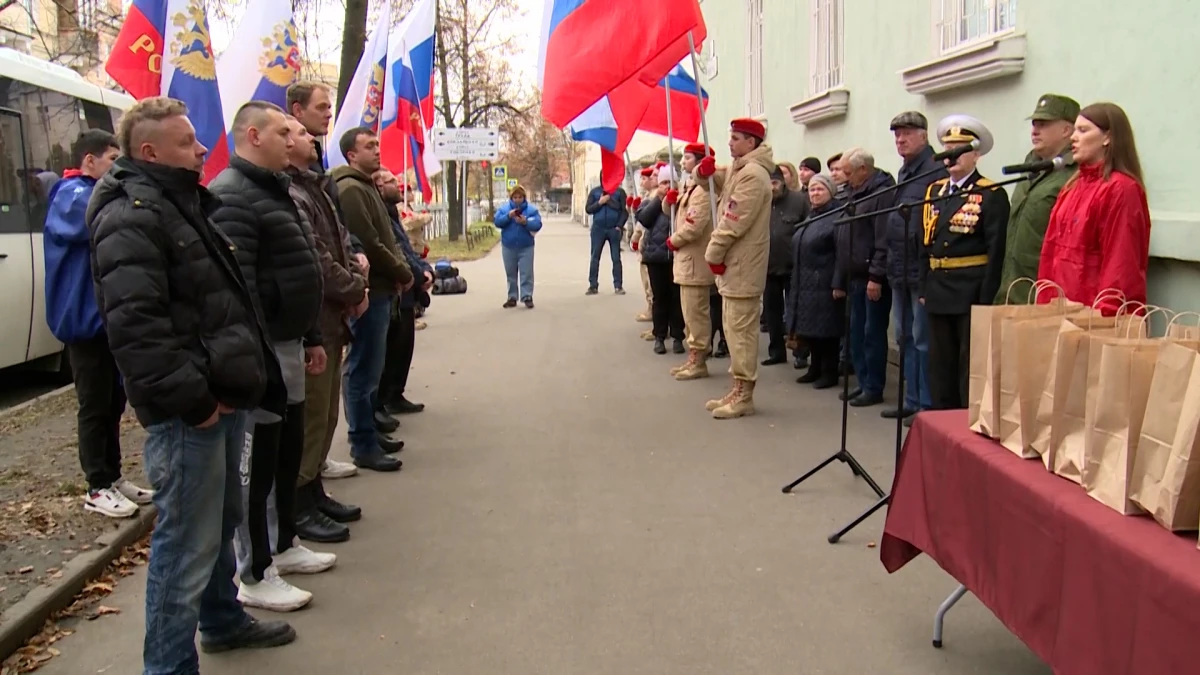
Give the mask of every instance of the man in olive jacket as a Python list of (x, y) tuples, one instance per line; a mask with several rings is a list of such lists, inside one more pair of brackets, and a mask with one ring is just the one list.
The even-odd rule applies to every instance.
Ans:
[(362, 126), (347, 131), (340, 140), (340, 148), (349, 165), (336, 167), (332, 172), (347, 227), (361, 242), (369, 262), (369, 299), (367, 311), (351, 323), (353, 338), (347, 357), (344, 398), (353, 461), (358, 467), (378, 471), (398, 471), (403, 464), (386, 452), (401, 450), (399, 442), (384, 443), (374, 424), (378, 389), (385, 361), (386, 339), (394, 297), (413, 285), (413, 274), (397, 247), (387, 207), (375, 186), (373, 175), (380, 167), (379, 141), (375, 132)]
[[(723, 301), (723, 329), (730, 347), (733, 387), (724, 397), (707, 402), (706, 407), (718, 419), (729, 419), (754, 414), (753, 393), (757, 377), (759, 342), (759, 321), (768, 263), (772, 195), (769, 175), (775, 166), (771, 147), (765, 144), (765, 127), (753, 119), (736, 119), (731, 122), (729, 148), (734, 160), (725, 170), (724, 183), (718, 208), (719, 218), (706, 251), (705, 260), (717, 278), (717, 287)], [(706, 156), (697, 167), (697, 176), (705, 180), (715, 172), (715, 161)]]
[(1040, 98), (1034, 112), (1030, 117), (1032, 148), (1024, 162), (1047, 161), (1062, 158), (1064, 167), (1034, 175), (1032, 180), (1020, 183), (1016, 186), (1011, 202), (1011, 211), (1008, 225), (1006, 251), (995, 304), (1027, 304), (1035, 296), (1028, 282), (1013, 284), (1017, 279), (1036, 279), (1043, 241), (1053, 207), (1062, 188), (1078, 168), (1071, 154), (1071, 138), (1081, 106), (1071, 98), (1055, 94), (1046, 94)]

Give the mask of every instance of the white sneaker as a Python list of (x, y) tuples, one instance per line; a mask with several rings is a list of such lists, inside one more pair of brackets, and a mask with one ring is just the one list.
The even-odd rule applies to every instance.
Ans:
[(243, 605), (278, 612), (288, 612), (297, 610), (308, 604), (312, 598), (312, 593), (297, 588), (282, 579), (276, 566), (272, 565), (266, 570), (263, 580), (253, 584), (242, 581), (238, 594), (238, 599)]
[(123, 494), (113, 487), (88, 492), (84, 497), (85, 510), (98, 513), (115, 518), (127, 518), (133, 516), (139, 508)]
[(118, 491), (134, 503), (140, 505), (144, 505), (151, 504), (155, 491), (142, 488), (134, 484), (123, 478), (112, 484), (112, 488)]
[(274, 565), (280, 575), (297, 574), (315, 574), (327, 571), (336, 565), (337, 558), (336, 554), (315, 552), (303, 546), (293, 546), (284, 552), (273, 556)]
[(331, 459), (327, 459), (322, 469), (321, 477), (327, 479), (337, 479), (350, 477), (358, 474), (358, 468), (354, 464), (346, 462), (341, 462)]

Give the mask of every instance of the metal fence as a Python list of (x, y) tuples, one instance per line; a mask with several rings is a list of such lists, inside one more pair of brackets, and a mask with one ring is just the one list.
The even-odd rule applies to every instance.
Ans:
[[(472, 227), (472, 224), (477, 222), (482, 218), (479, 206), (468, 206), (468, 222), (464, 236), (469, 250), (477, 244), (496, 235), (496, 228), (489, 226)], [(449, 237), (449, 214), (447, 205), (439, 203), (429, 205), (428, 209), (433, 218), (430, 224), (426, 228), (426, 237), (432, 239)]]

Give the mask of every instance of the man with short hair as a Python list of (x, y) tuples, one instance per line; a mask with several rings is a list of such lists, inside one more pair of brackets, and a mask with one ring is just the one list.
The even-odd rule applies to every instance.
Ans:
[(1020, 278), (1036, 279), (1042, 246), (1051, 212), (1064, 185), (1078, 171), (1071, 149), (1071, 139), (1081, 106), (1070, 97), (1049, 93), (1040, 98), (1030, 119), (1032, 148), (1024, 162), (1051, 161), (1061, 157), (1062, 167), (1038, 173), (1029, 180), (1017, 184), (1012, 197), (1005, 254), (999, 286), (995, 300), (996, 304), (1027, 304), (1037, 295), (1030, 292), (1029, 284), (1013, 284)]
[[(320, 571), (333, 566), (334, 557), (295, 546), (295, 488), (303, 450), (304, 428), (305, 372), (318, 375), (328, 365), (317, 324), (323, 293), (322, 277), (311, 229), (301, 216), (289, 193), (290, 179), (285, 173), (294, 143), (284, 111), (271, 102), (251, 101), (240, 107), (231, 124), (235, 150), (227, 167), (210, 183), (209, 189), (221, 204), (212, 214), (212, 221), (231, 239), (247, 288), (256, 295), (287, 390), (287, 408), (283, 418), (261, 410), (253, 413), (241, 467), (247, 514), (238, 536), (240, 599), (246, 605), (277, 611), (293, 611), (307, 604), (313, 596), (281, 579), (281, 570), (273, 564), (273, 552), (289, 562), (285, 570), (313, 567)], [(271, 542), (268, 520), (268, 501), (273, 489), (278, 517), (278, 537)]]
[(831, 177), (834, 183), (836, 190), (834, 198), (838, 200), (845, 200), (849, 194), (849, 188), (846, 174), (841, 163), (843, 153), (836, 153), (827, 160), (827, 166)]
[[(914, 414), (931, 406), (928, 378), (928, 320), (923, 306), (919, 303), (920, 249), (923, 206), (910, 208), (906, 218), (899, 210), (886, 215), (884, 257), (873, 259), (872, 275), (886, 277), (893, 296), (893, 320), (898, 328), (896, 337), (899, 349), (903, 350), (905, 387), (900, 407), (883, 410), (880, 416), (894, 420), (899, 414), (908, 425)], [(907, 111), (894, 116), (890, 125), (897, 151), (903, 163), (898, 176), (900, 185), (894, 199), (896, 204), (921, 202), (929, 185), (946, 176), (945, 166), (933, 159), (934, 153), (928, 142), (927, 118), (919, 111)]]
[[(321, 178), (325, 190), (333, 202), (339, 219), (345, 224), (345, 215), (342, 211), (336, 184), (326, 172), (323, 147), (318, 139), (327, 136), (333, 116), (333, 109), (330, 86), (320, 82), (301, 80), (290, 85), (286, 92), (286, 109), (306, 130), (313, 140), (316, 155), (308, 167)], [(329, 480), (350, 477), (357, 474), (357, 468), (352, 463), (336, 461), (326, 456), (321, 469), (321, 477)], [(352, 252), (364, 276), (369, 272), (369, 264), (360, 242), (351, 234), (350, 238)]]
[[(850, 405), (858, 408), (882, 403), (887, 370), (888, 339), (887, 334), (891, 305), (891, 291), (884, 272), (887, 214), (857, 219), (837, 228), (837, 247), (833, 291), (836, 297), (849, 297), (851, 320), (849, 336), (851, 363), (855, 371), (858, 387), (850, 392)], [(895, 180), (889, 173), (876, 167), (874, 157), (862, 148), (854, 148), (845, 152), (839, 160), (840, 169), (846, 175), (851, 200), (856, 202), (855, 213), (865, 214), (889, 208), (893, 205)]]
[[(759, 122), (751, 119), (736, 119), (731, 122), (729, 148), (734, 161), (726, 170), (718, 208), (719, 218), (705, 253), (705, 261), (716, 276), (716, 282), (723, 301), (722, 311), (725, 337), (729, 341), (733, 386), (725, 396), (707, 402), (706, 407), (716, 419), (730, 419), (754, 414), (753, 392), (757, 378), (759, 342), (758, 322), (766, 278), (770, 235), (771, 172), (775, 166), (770, 146), (765, 143), (766, 128)], [(706, 180), (717, 171), (713, 157), (704, 157), (696, 167), (697, 180)]]
[(254, 297), (242, 277), (232, 242), (208, 219), (218, 203), (200, 184), (207, 149), (197, 139), (184, 103), (163, 96), (138, 101), (122, 118), (118, 135), (123, 155), (98, 183), (87, 210), (98, 304), (130, 404), (147, 431), (144, 459), (158, 513), (152, 540), (146, 588), (144, 670), (149, 675), (200, 672), (194, 637), (198, 624), (205, 652), (283, 645), (294, 640), (295, 631), (285, 622), (259, 621), (245, 613), (237, 598), (233, 536), (242, 512), (239, 467), (248, 411), (260, 408), (282, 416), (286, 408), (286, 390)]
[(357, 521), (362, 515), (359, 507), (338, 502), (326, 493), (323, 486), (322, 468), (329, 453), (339, 417), (341, 396), (340, 392), (343, 350), (351, 337), (347, 319), (359, 317), (368, 307), (366, 279), (351, 250), (349, 236), (326, 189), (326, 178), (310, 168), (317, 153), (314, 140), (303, 124), (293, 117), (288, 121), (293, 141), (287, 172), (291, 179), (289, 192), (301, 215), (311, 227), (323, 278), (323, 300), (318, 319), (327, 368), (319, 373), (305, 372), (304, 441), (296, 487), (296, 533), (302, 539), (325, 543), (346, 541), (351, 535), (346, 523)]
[(381, 167), (378, 135), (369, 128), (357, 127), (347, 131), (338, 142), (348, 164), (334, 169), (331, 173), (336, 183), (347, 229), (362, 242), (369, 265), (368, 273), (369, 301), (367, 311), (350, 323), (353, 337), (346, 359), (343, 395), (348, 425), (352, 459), (357, 467), (382, 472), (400, 471), (403, 463), (387, 453), (400, 452), (404, 442), (383, 437), (376, 428), (375, 414), (378, 409), (378, 390), (386, 356), (386, 340), (393, 301), (396, 295), (411, 288), (415, 276), (398, 249), (387, 207), (377, 189), (373, 177)]
[(133, 517), (139, 504), (150, 504), (154, 493), (123, 479), (121, 472), (120, 424), (125, 408), (126, 400), (120, 374), (110, 349), (96, 301), (92, 276), (89, 234), (85, 218), (87, 206), (97, 181), (107, 172), (119, 155), (117, 139), (108, 131), (94, 129), (82, 132), (73, 147), (74, 168), (64, 171), (62, 179), (51, 188), (44, 232), (46, 319), (51, 332), (65, 345), (65, 355), (71, 367), (78, 402), (77, 425), (79, 459), (89, 487), (83, 498), (85, 510), (116, 518)]
[(600, 260), (605, 244), (608, 245), (612, 262), (613, 286), (616, 294), (624, 296), (623, 283), (623, 272), (620, 247), (620, 243), (628, 217), (625, 190), (619, 187), (611, 193), (599, 185), (590, 191), (585, 208), (586, 213), (592, 217), (590, 236), (591, 242), (588, 295), (598, 294), (598, 280)]

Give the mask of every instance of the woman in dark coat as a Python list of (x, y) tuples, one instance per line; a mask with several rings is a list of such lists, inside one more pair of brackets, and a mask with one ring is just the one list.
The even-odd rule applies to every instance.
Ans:
[(684, 325), (679, 286), (674, 282), (672, 254), (666, 243), (672, 228), (671, 212), (678, 199), (678, 192), (671, 188), (672, 170), (669, 165), (659, 170), (659, 186), (656, 194), (638, 210), (636, 218), (646, 231), (639, 243), (642, 262), (646, 265), (653, 297), (652, 314), (655, 354), (665, 354), (667, 350), (665, 344), (668, 335), (674, 339), (673, 350), (676, 354), (684, 353)]
[(835, 188), (832, 179), (822, 174), (811, 177), (808, 192), (812, 207), (809, 217), (793, 237), (793, 269), (786, 324), (793, 341), (806, 345), (811, 353), (809, 370), (796, 381), (811, 384), (819, 390), (836, 386), (838, 379), (839, 341), (844, 329), (844, 299), (834, 299), (832, 288), (836, 258), (836, 216), (831, 213), (840, 208), (841, 203), (833, 199)]

